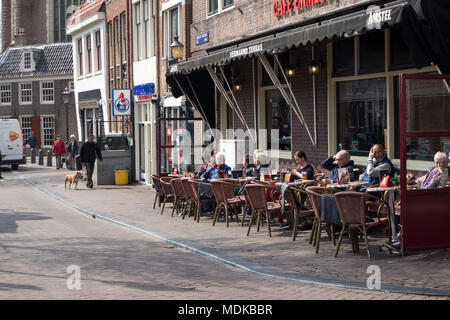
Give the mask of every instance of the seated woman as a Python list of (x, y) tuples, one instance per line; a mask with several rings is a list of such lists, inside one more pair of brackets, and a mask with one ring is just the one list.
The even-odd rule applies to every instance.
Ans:
[(303, 179), (303, 173), (306, 173), (306, 180), (310, 180), (314, 179), (314, 169), (311, 164), (307, 163), (307, 158), (305, 152), (301, 150), (297, 150), (294, 155), (294, 159), (295, 161), (298, 165), (297, 169), (293, 169), (292, 172), (294, 176), (294, 180)]
[(242, 167), (243, 176), (252, 176), (253, 170), (255, 167), (254, 165), (249, 163), (249, 155), (247, 154), (245, 154), (243, 160), (243, 169)]
[(252, 175), (257, 177), (258, 179), (260, 176), (262, 167), (263, 168), (268, 168), (271, 164), (271, 162), (267, 163), (266, 157), (264, 152), (263, 151), (255, 150), (253, 157), (254, 162), (255, 164), (253, 169), (253, 173)]
[(421, 177), (416, 180), (417, 183), (421, 189), (429, 189), (441, 187), (445, 187), (448, 179), (448, 164), (447, 155), (442, 152), (437, 152), (434, 157), (435, 167), (431, 169), (425, 176)]

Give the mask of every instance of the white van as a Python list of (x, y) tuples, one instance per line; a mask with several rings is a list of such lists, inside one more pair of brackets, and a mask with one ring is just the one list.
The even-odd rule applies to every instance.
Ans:
[(15, 170), (18, 168), (19, 164), (25, 164), (26, 160), (23, 137), (21, 127), (18, 119), (0, 119), (0, 152), (2, 160), (2, 165), (11, 165), (12, 169)]

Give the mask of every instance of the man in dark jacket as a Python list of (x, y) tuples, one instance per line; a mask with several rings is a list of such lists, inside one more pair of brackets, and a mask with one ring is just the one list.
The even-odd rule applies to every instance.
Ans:
[(87, 141), (83, 144), (81, 148), (80, 153), (81, 162), (86, 166), (87, 176), (87, 188), (93, 188), (93, 184), (92, 177), (94, 169), (96, 159), (97, 157), (101, 163), (103, 161), (101, 151), (98, 145), (94, 140), (94, 135), (90, 134)]
[(320, 165), (325, 169), (330, 170), (329, 179), (334, 183), (338, 183), (339, 179), (338, 168), (347, 168), (351, 181), (355, 181), (354, 171), (353, 173), (354, 164), (353, 160), (350, 160), (350, 153), (346, 150), (341, 150), (335, 155), (323, 161)]

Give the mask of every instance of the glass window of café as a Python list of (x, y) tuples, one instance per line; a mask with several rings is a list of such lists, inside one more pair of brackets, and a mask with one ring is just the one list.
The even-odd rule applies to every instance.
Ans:
[(330, 148), (332, 153), (340, 149), (347, 149), (354, 157), (355, 163), (365, 164), (365, 160), (373, 144), (381, 144), (387, 147), (388, 156), (392, 159), (399, 159), (399, 120), (398, 116), (399, 108), (399, 98), (398, 81), (400, 73), (435, 73), (434, 67), (426, 67), (419, 70), (414, 68), (411, 61), (409, 49), (403, 41), (402, 26), (390, 29), (380, 30), (355, 37), (334, 42), (329, 45), (329, 62), (333, 63), (331, 82), (334, 98), (332, 102), (335, 112), (330, 113), (333, 125), (331, 130), (335, 132), (330, 138)]

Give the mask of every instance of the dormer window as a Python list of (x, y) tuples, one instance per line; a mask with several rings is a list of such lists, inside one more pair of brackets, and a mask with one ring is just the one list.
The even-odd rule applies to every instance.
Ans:
[(22, 71), (25, 72), (34, 71), (34, 63), (32, 53), (32, 51), (24, 51), (22, 55), (22, 63), (21, 68), (22, 66)]
[(31, 68), (31, 52), (24, 52), (23, 58), (24, 60), (24, 70), (30, 70)]

